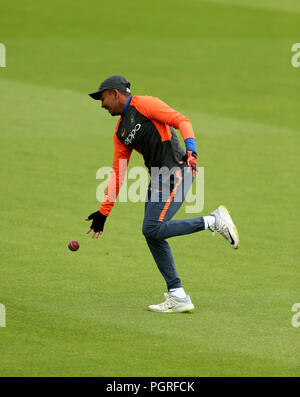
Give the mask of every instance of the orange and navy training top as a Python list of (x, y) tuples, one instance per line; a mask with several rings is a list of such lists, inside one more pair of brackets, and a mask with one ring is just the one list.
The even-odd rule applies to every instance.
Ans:
[(110, 176), (104, 199), (99, 209), (101, 213), (107, 216), (111, 211), (120, 188), (124, 179), (128, 163), (133, 149), (137, 151), (143, 155), (145, 165), (151, 173), (151, 167), (167, 167), (170, 169), (177, 166), (185, 155), (185, 151), (180, 144), (173, 127), (179, 130), (184, 140), (191, 138), (195, 138), (191, 122), (184, 116), (170, 107), (158, 98), (149, 96), (131, 96), (128, 101), (124, 111), (116, 126), (114, 137), (114, 145), (113, 170)]

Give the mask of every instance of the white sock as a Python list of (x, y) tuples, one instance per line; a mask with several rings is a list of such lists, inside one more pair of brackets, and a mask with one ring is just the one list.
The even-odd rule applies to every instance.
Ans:
[(205, 216), (203, 217), (205, 224), (205, 229), (207, 229), (211, 228), (215, 226), (215, 216), (214, 216), (208, 215), (210, 216)]
[(169, 291), (171, 295), (179, 298), (185, 298), (186, 296), (186, 294), (183, 288), (181, 287), (179, 288), (170, 289)]

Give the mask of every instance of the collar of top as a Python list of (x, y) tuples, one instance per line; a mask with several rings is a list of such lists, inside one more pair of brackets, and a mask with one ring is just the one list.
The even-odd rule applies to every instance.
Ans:
[(126, 111), (132, 97), (133, 96), (129, 96), (129, 98), (127, 100), (121, 116), (123, 118), (124, 118)]

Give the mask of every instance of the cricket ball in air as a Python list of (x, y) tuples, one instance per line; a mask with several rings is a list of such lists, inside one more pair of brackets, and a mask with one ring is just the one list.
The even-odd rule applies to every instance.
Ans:
[(79, 242), (75, 240), (71, 240), (68, 245), (68, 248), (72, 251), (77, 251), (79, 248)]

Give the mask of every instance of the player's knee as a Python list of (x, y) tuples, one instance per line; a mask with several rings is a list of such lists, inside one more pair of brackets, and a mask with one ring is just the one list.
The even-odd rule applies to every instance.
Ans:
[(145, 237), (147, 237), (157, 239), (161, 239), (160, 232), (161, 226), (161, 222), (154, 222), (144, 221), (142, 229), (142, 231)]

